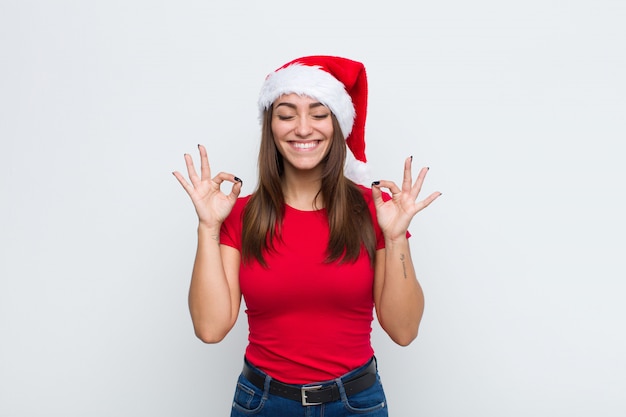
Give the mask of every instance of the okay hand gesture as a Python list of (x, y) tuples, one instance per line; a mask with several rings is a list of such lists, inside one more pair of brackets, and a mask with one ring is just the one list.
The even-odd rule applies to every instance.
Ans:
[[(405, 159), (404, 168), (404, 174), (401, 188), (397, 186), (394, 182), (385, 180), (377, 181), (372, 184), (372, 191), (376, 208), (378, 222), (386, 239), (395, 239), (406, 236), (407, 229), (413, 217), (420, 211), (425, 208), (442, 194), (439, 192), (434, 192), (425, 199), (417, 202), (417, 199), (429, 168), (422, 168), (419, 173), (416, 181), (413, 184), (411, 167), (412, 157)], [(391, 193), (391, 199), (387, 201), (383, 201), (381, 187), (387, 188)]]
[[(242, 187), (242, 181), (234, 175), (222, 172), (218, 173), (215, 177), (211, 178), (211, 172), (206, 150), (204, 146), (198, 145), (201, 163), (201, 174), (198, 176), (195, 169), (191, 155), (187, 154), (184, 155), (189, 178), (191, 184), (187, 182), (183, 175), (176, 171), (173, 174), (185, 190), (190, 197), (194, 205), (200, 223), (213, 228), (219, 228), (230, 212), (238, 197)], [(222, 193), (220, 186), (225, 180), (234, 184), (229, 194)]]

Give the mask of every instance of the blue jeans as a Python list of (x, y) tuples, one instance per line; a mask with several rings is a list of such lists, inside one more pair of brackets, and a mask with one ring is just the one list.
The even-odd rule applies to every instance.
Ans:
[(387, 404), (380, 378), (377, 371), (376, 381), (372, 386), (358, 393), (347, 397), (342, 383), (366, 368), (369, 362), (363, 366), (348, 373), (337, 379), (308, 385), (328, 385), (337, 383), (341, 396), (339, 400), (318, 405), (304, 406), (300, 402), (274, 395), (269, 393), (269, 385), (272, 378), (250, 364), (251, 368), (265, 378), (265, 383), (263, 391), (256, 387), (241, 374), (238, 379), (231, 412), (231, 417), (245, 417), (249, 416), (262, 417), (336, 417), (353, 416), (376, 417), (388, 417)]

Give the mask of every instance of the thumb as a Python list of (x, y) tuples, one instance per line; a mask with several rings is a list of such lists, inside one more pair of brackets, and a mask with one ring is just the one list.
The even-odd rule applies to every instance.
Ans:
[(233, 178), (235, 182), (233, 186), (229, 195), (229, 198), (234, 201), (237, 200), (238, 197), (242, 189), (243, 183), (243, 181), (239, 178), (235, 176)]
[(371, 188), (372, 190), (372, 195), (375, 206), (377, 207), (383, 204), (384, 203), (382, 195), (382, 191), (380, 188), (380, 181), (374, 181)]

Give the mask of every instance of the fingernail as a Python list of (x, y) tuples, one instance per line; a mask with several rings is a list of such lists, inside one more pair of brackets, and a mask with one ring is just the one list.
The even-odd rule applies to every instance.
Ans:
[(413, 156), (411, 154), (410, 158), (412, 162), (413, 159)]
[(200, 145), (200, 144), (197, 145), (199, 149)]
[(374, 181), (373, 183), (372, 181), (372, 186), (376, 186), (380, 184), (380, 181)]
[(234, 179), (237, 183), (238, 182), (242, 183), (243, 181), (239, 178), (235, 176), (234, 175)]

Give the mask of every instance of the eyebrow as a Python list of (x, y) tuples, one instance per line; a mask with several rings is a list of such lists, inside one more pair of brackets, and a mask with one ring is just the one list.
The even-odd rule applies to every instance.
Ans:
[[(298, 108), (297, 107), (295, 104), (287, 102), (282, 102), (278, 104), (277, 104), (275, 108), (282, 107), (280, 106), (285, 106), (294, 109)], [(309, 105), (310, 110), (311, 109), (319, 107), (325, 107), (323, 106), (325, 105), (320, 102), (314, 102)]]

